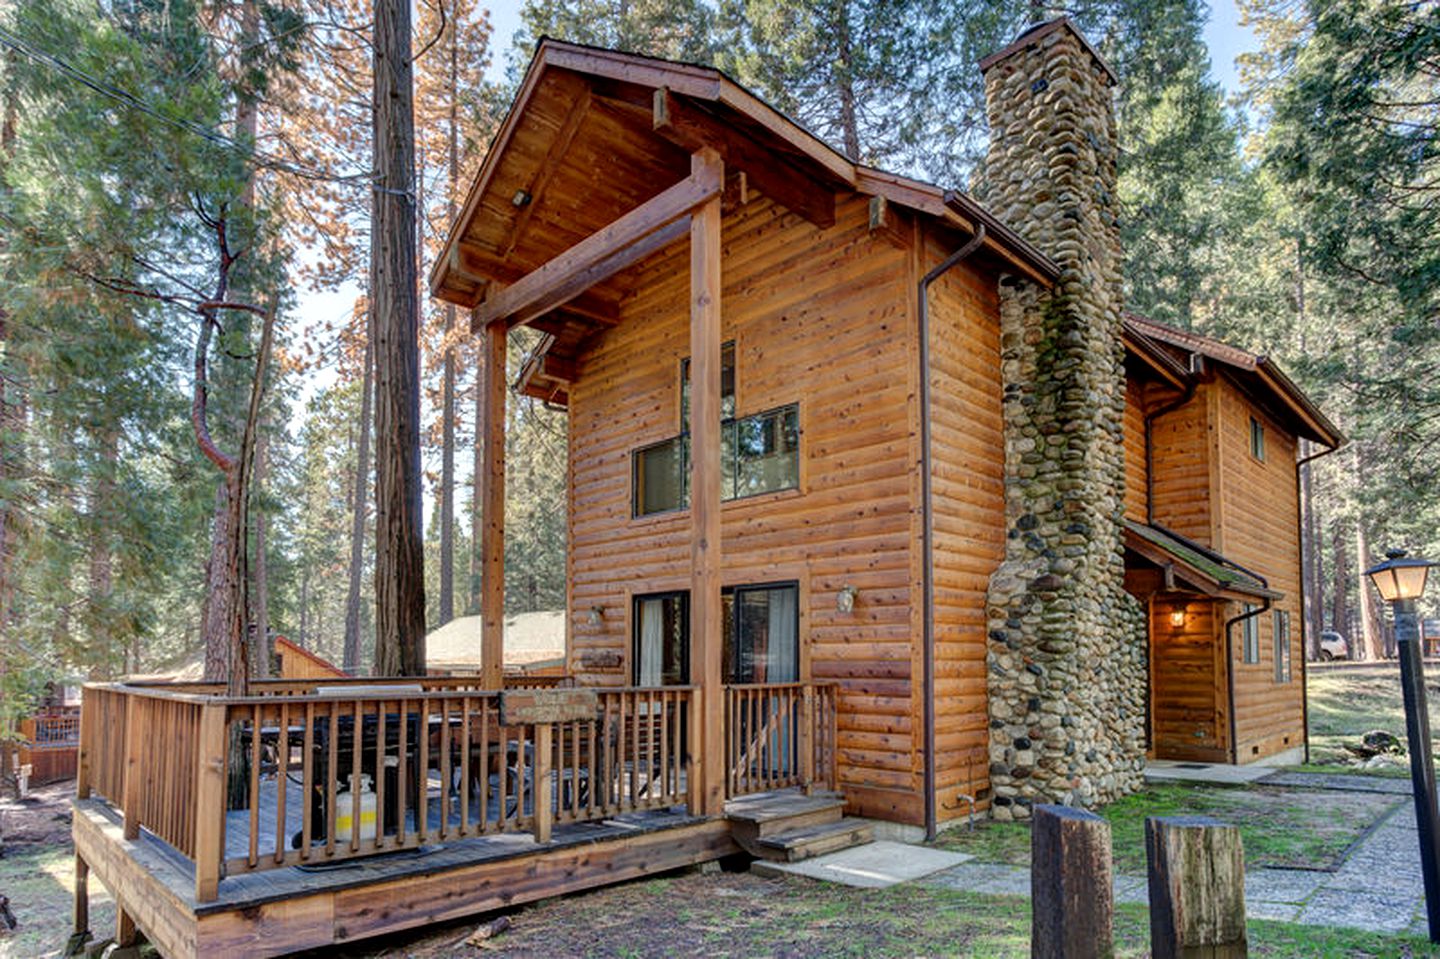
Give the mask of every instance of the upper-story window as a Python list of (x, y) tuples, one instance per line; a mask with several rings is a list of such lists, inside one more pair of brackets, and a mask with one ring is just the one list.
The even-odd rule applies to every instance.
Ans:
[(1265, 458), (1265, 426), (1252, 416), (1250, 420), (1250, 451), (1255, 458), (1263, 462)]
[[(736, 407), (735, 390), (735, 341), (726, 341), (721, 348), (721, 421), (734, 419)], [(681, 361), (680, 382), (681, 395), (680, 426), (682, 434), (689, 431), (690, 369), (691, 358), (687, 357)]]
[[(799, 404), (792, 404), (744, 417), (736, 417), (734, 342), (722, 345), (721, 498), (729, 500), (799, 487)], [(688, 358), (681, 362), (681, 433), (667, 440), (636, 450), (632, 455), (632, 512), (635, 517), (687, 508), (689, 504), (689, 380), (690, 362)]]

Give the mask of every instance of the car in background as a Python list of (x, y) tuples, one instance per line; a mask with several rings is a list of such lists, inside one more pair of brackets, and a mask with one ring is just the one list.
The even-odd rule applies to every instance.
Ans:
[(1348, 642), (1345, 637), (1335, 630), (1324, 630), (1320, 636), (1320, 648), (1319, 657), (1321, 661), (1331, 661), (1337, 659), (1349, 659), (1349, 653)]

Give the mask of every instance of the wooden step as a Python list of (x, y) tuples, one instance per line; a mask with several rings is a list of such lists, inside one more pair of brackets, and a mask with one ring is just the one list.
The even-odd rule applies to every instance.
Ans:
[(731, 820), (737, 838), (757, 840), (793, 830), (837, 822), (844, 816), (845, 799), (835, 793), (817, 793), (809, 796), (796, 792), (758, 794), (729, 801), (725, 808), (726, 817)]
[(863, 820), (847, 817), (835, 822), (792, 830), (757, 840), (755, 847), (762, 858), (778, 861), (794, 862), (869, 843), (875, 838), (873, 824)]

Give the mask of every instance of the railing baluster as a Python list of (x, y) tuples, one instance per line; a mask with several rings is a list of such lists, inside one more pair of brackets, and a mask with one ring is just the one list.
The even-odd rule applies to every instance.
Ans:
[(509, 730), (501, 724), (497, 712), (497, 735), (499, 739), (497, 782), (497, 828), (503, 832), (507, 827), (509, 816), (506, 806), (508, 799), (509, 757)]
[(441, 785), (439, 807), (439, 836), (442, 841), (447, 837), (449, 828), (450, 800), (450, 790), (452, 784), (450, 718), (450, 699), (446, 697), (440, 700), (441, 718), (439, 731), (440, 747), (440, 771)]
[(419, 718), (417, 736), (419, 740), (420, 756), (417, 772), (419, 789), (416, 804), (417, 842), (422, 844), (430, 841), (429, 824), (429, 772), (430, 708), (431, 700), (421, 698), (420, 703)]
[(259, 806), (260, 791), (259, 786), (261, 761), (262, 714), (260, 705), (256, 704), (252, 707), (251, 720), (251, 758), (248, 774), (249, 829), (247, 861), (251, 868), (255, 867), (258, 861)]
[(488, 808), (489, 796), (489, 773), (491, 762), (489, 735), (490, 703), (488, 697), (481, 700), (481, 730), (479, 755), (481, 759), (479, 809), (479, 826), (482, 833), (489, 830)]
[(389, 704), (382, 702), (374, 704), (374, 829), (373, 848), (384, 848), (384, 771), (384, 712)]
[(351, 732), (351, 749), (352, 769), (349, 785), (352, 813), (350, 835), (350, 851), (352, 855), (359, 849), (361, 833), (361, 818), (362, 814), (361, 799), (361, 764), (363, 749), (363, 735), (364, 707), (363, 700), (355, 699), (353, 705), (353, 722)]
[(460, 750), (460, 788), (459, 799), (460, 813), (459, 836), (468, 836), (469, 822), (469, 800), (471, 775), (470, 752), (470, 697), (463, 697), (460, 701), (460, 715), (461, 719), (460, 732), (461, 741)]
[(290, 754), (289, 745), (289, 703), (281, 701), (280, 710), (279, 732), (277, 748), (277, 803), (274, 848), (274, 860), (277, 865), (283, 864), (285, 856), (286, 806)]
[(307, 702), (305, 708), (302, 765), (302, 834), (300, 850), (301, 861), (308, 861), (310, 857), (311, 833), (313, 828), (314, 776), (312, 753), (314, 746), (315, 707), (313, 702)]
[(409, 731), (411, 723), (410, 716), (409, 699), (402, 698), (399, 703), (398, 726), (397, 732), (398, 744), (396, 787), (396, 846), (406, 846), (408, 826), (407, 821), (408, 815), (407, 808), (409, 795), (411, 791), (411, 771), (409, 761)]
[(336, 820), (338, 808), (338, 756), (339, 720), (338, 700), (326, 703), (326, 741), (327, 755), (325, 792), (326, 854), (333, 857), (336, 853)]

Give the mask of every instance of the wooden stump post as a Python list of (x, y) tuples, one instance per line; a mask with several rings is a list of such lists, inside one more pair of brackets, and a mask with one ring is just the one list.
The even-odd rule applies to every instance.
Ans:
[(1146, 834), (1152, 951), (1153, 959), (1234, 959), (1248, 955), (1245, 916), (1243, 847), (1239, 829), (1206, 817), (1159, 817), (1146, 820)]
[(1092, 812), (1064, 806), (1040, 805), (1033, 806), (1032, 833), (1032, 920), (1031, 953), (1033, 959), (1100, 959), (1113, 956), (1113, 898), (1110, 830), (1108, 822)]

